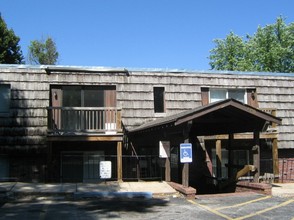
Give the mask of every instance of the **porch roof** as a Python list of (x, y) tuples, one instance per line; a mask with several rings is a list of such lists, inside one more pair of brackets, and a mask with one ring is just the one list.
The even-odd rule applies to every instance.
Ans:
[(192, 127), (191, 128), (196, 135), (213, 135), (220, 134), (239, 133), (257, 131), (265, 131), (268, 125), (272, 123), (281, 124), (281, 119), (262, 111), (233, 99), (227, 99), (222, 101), (216, 102), (169, 116), (146, 123), (136, 128), (129, 130), (130, 134), (136, 134), (165, 129), (166, 130), (184, 126), (185, 124), (190, 123)]

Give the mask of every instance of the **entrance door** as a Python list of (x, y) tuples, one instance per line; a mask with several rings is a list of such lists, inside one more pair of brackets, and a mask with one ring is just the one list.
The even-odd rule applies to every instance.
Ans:
[(83, 182), (95, 182), (100, 181), (100, 177), (99, 173), (100, 167), (99, 168), (100, 161), (103, 161), (104, 159), (104, 154), (102, 151), (98, 151), (96, 152), (85, 152), (83, 158), (84, 156), (83, 163)]
[(95, 182), (100, 181), (99, 170), (100, 166), (99, 168), (100, 161), (104, 160), (104, 152), (102, 151), (97, 151), (93, 152), (63, 152), (62, 155), (62, 160), (61, 164), (62, 164), (61, 170), (62, 180), (64, 182)]
[(81, 153), (68, 153), (66, 154), (62, 154), (62, 167), (61, 172), (62, 178), (62, 182), (83, 182), (83, 154)]

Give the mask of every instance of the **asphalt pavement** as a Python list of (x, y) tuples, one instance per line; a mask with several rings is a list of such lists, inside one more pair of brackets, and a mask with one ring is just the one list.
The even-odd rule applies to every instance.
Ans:
[(236, 193), (212, 195), (201, 195), (196, 199), (188, 200), (181, 196), (167, 196), (155, 198), (134, 198), (118, 197), (79, 199), (65, 199), (61, 196), (26, 196), (0, 204), (0, 219), (27, 220), (53, 220), (60, 219), (64, 220), (71, 219), (69, 220), (118, 219), (151, 219), (164, 220), (169, 219), (184, 220), (195, 219), (206, 220), (210, 219), (217, 220), (240, 220), (247, 219), (256, 220), (265, 219), (294, 220), (294, 199), (290, 198), (276, 197), (254, 193), (246, 193)]
[(294, 220), (294, 184), (273, 184), (272, 192), (272, 196), (259, 194), (252, 192), (233, 193), (225, 194), (197, 195), (195, 199), (188, 200), (176, 191), (166, 182), (104, 182), (97, 184), (88, 184), (84, 183), (72, 184), (67, 183), (59, 184), (24, 183), (16, 182), (6, 183), (0, 183), (0, 194), (10, 196), (10, 198), (5, 200), (0, 201), (0, 219), (19, 219), (23, 220), (46, 219), (60, 219), (64, 220), (69, 219), (140, 219), (175, 219), (179, 220), (192, 219), (212, 219), (217, 220), (226, 219), (231, 220), (254, 219), (265, 219)]

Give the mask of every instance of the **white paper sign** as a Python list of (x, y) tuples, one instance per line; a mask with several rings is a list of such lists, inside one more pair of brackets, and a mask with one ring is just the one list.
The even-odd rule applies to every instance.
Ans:
[(103, 179), (110, 179), (111, 177), (111, 161), (100, 161), (100, 178)]
[(160, 141), (159, 144), (159, 157), (162, 158), (166, 158), (170, 157), (170, 142), (168, 141)]

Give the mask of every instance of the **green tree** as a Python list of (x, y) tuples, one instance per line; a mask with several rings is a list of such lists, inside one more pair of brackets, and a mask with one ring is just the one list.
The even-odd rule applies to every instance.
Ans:
[(216, 47), (210, 51), (210, 57), (209, 57), (211, 61), (210, 64), (212, 68), (212, 69), (223, 70), (246, 70), (246, 65), (244, 62), (244, 60), (246, 56), (246, 44), (244, 43), (242, 38), (236, 35), (232, 32), (229, 33), (224, 40), (220, 39), (215, 39), (214, 42), (216, 45)]
[(29, 47), (29, 54), (28, 59), (31, 64), (37, 64), (54, 65), (56, 64), (58, 60), (59, 54), (57, 51), (56, 45), (54, 41), (53, 41), (51, 37), (48, 37), (45, 41), (43, 40), (40, 41), (38, 40), (31, 41), (31, 43)]
[(284, 19), (281, 17), (277, 17), (276, 23), (262, 27), (258, 27), (257, 32), (252, 36), (248, 36), (244, 40), (240, 37), (231, 33), (224, 39), (215, 39), (216, 47), (210, 51), (210, 64), (212, 69), (221, 70), (257, 71), (280, 72), (294, 72), (294, 23), (286, 24)]
[(22, 53), (21, 48), (19, 45), (20, 38), (19, 37), (15, 35), (14, 31), (12, 29), (8, 29), (6, 24), (0, 13), (0, 63), (3, 64), (19, 64), (23, 63), (23, 57)]
[(294, 23), (286, 25), (283, 18), (279, 17), (275, 24), (269, 25), (265, 27), (258, 27), (256, 34), (249, 38), (248, 43), (249, 52), (253, 62), (253, 70), (258, 71), (283, 72), (294, 72)]

